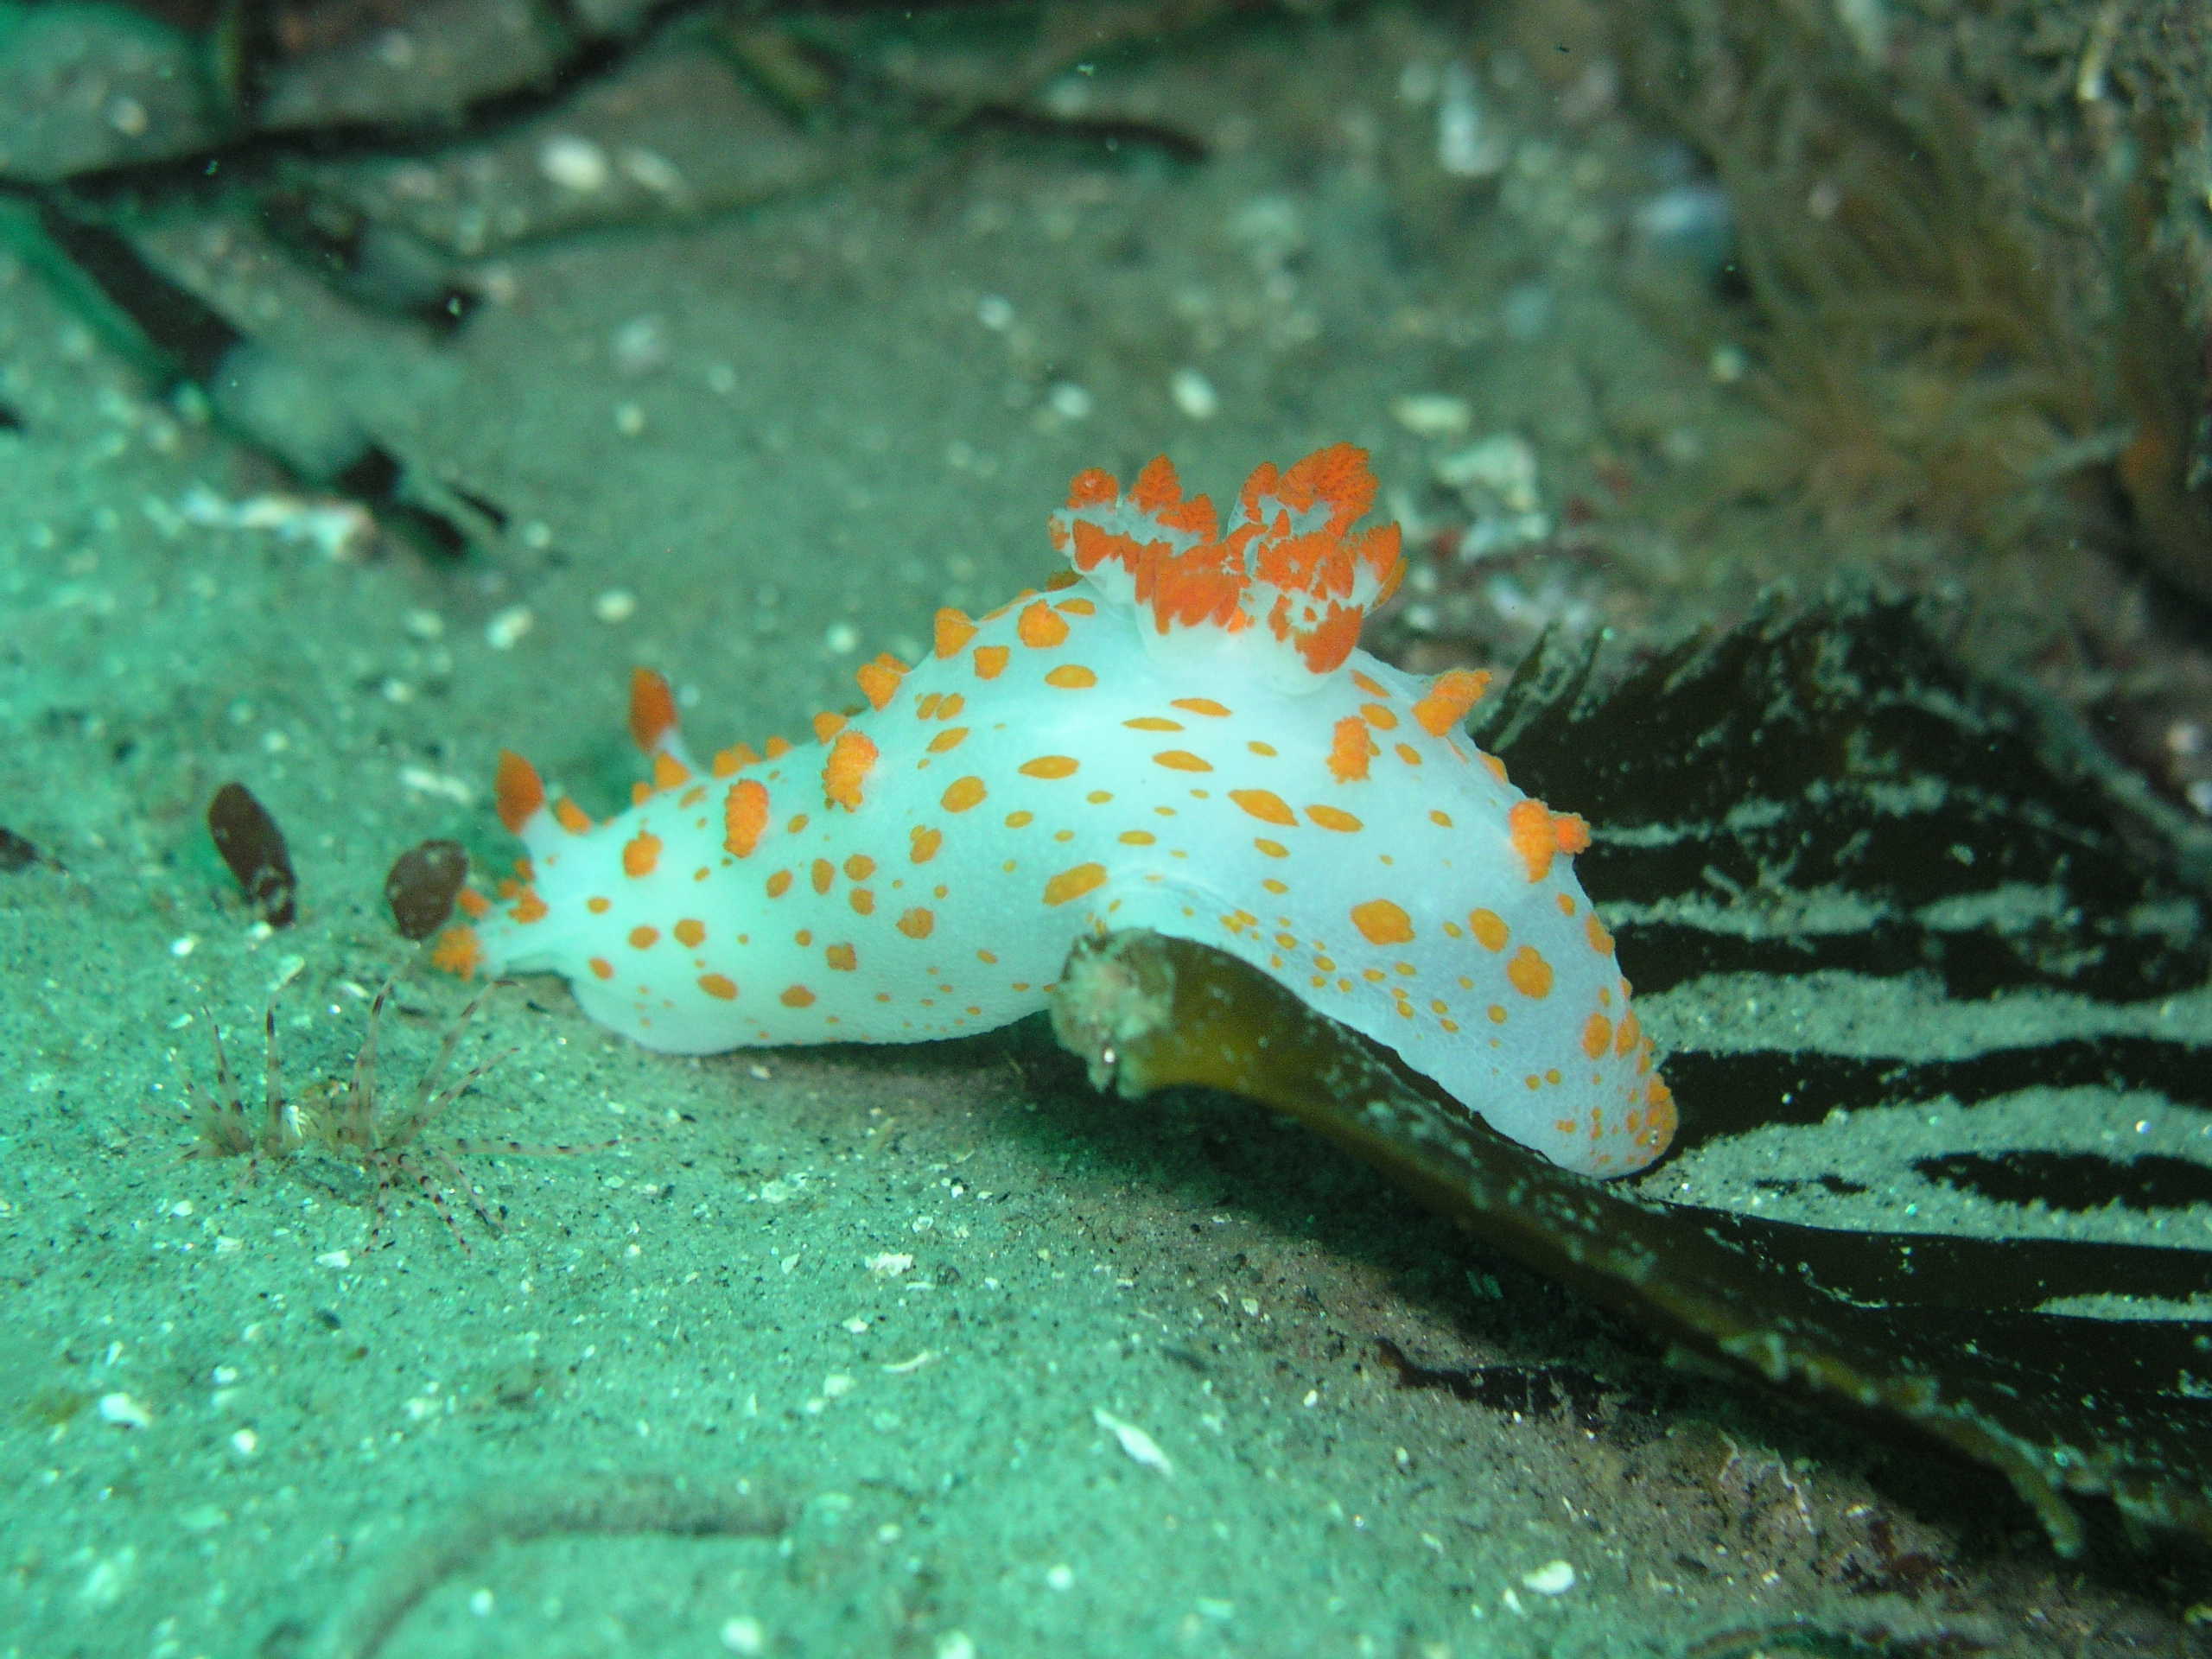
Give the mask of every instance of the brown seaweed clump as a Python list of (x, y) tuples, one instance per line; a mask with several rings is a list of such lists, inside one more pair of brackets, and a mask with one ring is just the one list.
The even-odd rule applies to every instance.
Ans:
[(1745, 385), (1774, 421), (1770, 435), (1732, 458), (1729, 493), (1802, 507), (1825, 531), (1925, 534), (1979, 559), (2046, 566), (2084, 547), (2141, 559), (2202, 598), (2212, 598), (2212, 507), (2190, 480), (2204, 401), (2203, 359), (2154, 253), (2147, 186), (2164, 154), (2155, 143), (2119, 152), (2107, 206), (2085, 188), (2080, 205), (2024, 200), (1986, 158), (1975, 111), (1957, 88), (1901, 60), (1875, 64), (1825, 5), (1720, 1), (1622, 13), (1620, 46), (1643, 105), (1704, 155), (1730, 199), (1736, 240), (1727, 286), (1750, 325)]

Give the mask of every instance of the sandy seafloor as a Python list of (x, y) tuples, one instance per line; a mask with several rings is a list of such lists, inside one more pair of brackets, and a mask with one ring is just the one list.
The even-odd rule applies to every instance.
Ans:
[[(252, 1084), (270, 988), (289, 1079), (341, 1077), (379, 981), (402, 975), (384, 1076), (404, 1090), (468, 996), (395, 937), (379, 893), (391, 857), (431, 835), (507, 858), (487, 798), (492, 757), (512, 744), (595, 805), (627, 789), (624, 686), (633, 663), (666, 669), (701, 744), (800, 729), (877, 650), (918, 655), (938, 605), (985, 608), (1048, 571), (1042, 522), (1077, 468), (1172, 453), (1193, 486), (1230, 492), (1253, 464), (1348, 437), (1409, 498), (1444, 445), (1391, 418), (1392, 397), (1440, 390), (1567, 454), (1599, 424), (1592, 399), (1681, 412), (1707, 396), (1616, 296), (1538, 169), (1445, 257), (1394, 220), (1395, 167), (1432, 152), (1434, 114), (1405, 84), (1455, 43), (1385, 12), (1319, 67), (1294, 35), (1229, 35), (1181, 59), (1161, 97), (1214, 99), (1203, 168), (983, 143), (696, 226), (579, 238), (495, 256), (493, 302), (450, 346), (361, 316), (213, 222), (168, 221), (151, 243), (329, 385), (389, 442), (501, 504), (516, 532), (461, 564), (346, 557), (179, 516), (190, 490), (242, 499), (269, 482), (223, 434), (174, 416), (21, 264), (0, 259), (0, 382), (24, 429), (0, 437), (0, 819), (67, 866), (0, 876), (0, 1653), (10, 1655), (1659, 1654), (1803, 1614), (1831, 1630), (1955, 1630), (2085, 1651), (2181, 1652), (2193, 1639), (2153, 1601), (2060, 1571), (2001, 1485), (1952, 1480), (1731, 1388), (1669, 1376), (1613, 1325), (1464, 1243), (1370, 1177), (1233, 1101), (1108, 1102), (1033, 1029), (945, 1046), (661, 1058), (590, 1025), (552, 980), (499, 994), (462, 1052), (515, 1050), (451, 1116), (452, 1133), (612, 1150), (469, 1161), (502, 1230), (401, 1201), (381, 1247), (346, 1168), (306, 1157), (242, 1187), (236, 1165), (180, 1160), (179, 1068), (207, 1077), (207, 1008)], [(255, 926), (211, 851), (200, 815), (229, 779), (246, 781), (289, 831), (304, 896), (296, 928)], [(1567, 1364), (1605, 1379), (1590, 1413), (1510, 1409), (1400, 1384), (1380, 1338), (1431, 1368)], [(1879, 1529), (1948, 1563), (1914, 1600), (1841, 1566)], [(1171, 393), (1174, 370), (1198, 370), (1219, 401), (1204, 419)], [(1593, 202), (1630, 200), (1617, 156), (1584, 176)]]

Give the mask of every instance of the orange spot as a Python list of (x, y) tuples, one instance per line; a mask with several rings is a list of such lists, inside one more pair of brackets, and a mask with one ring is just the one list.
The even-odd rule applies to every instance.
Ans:
[(1507, 963), (1506, 973), (1509, 982), (1522, 994), (1533, 999), (1541, 999), (1548, 995), (1553, 985), (1553, 970), (1541, 954), (1530, 945), (1522, 944)]
[(1397, 715), (1384, 704), (1377, 702), (1369, 702), (1361, 706), (1360, 714), (1364, 721), (1378, 730), (1389, 731), (1395, 728), (1399, 723)]
[(1412, 709), (1415, 721), (1433, 736), (1441, 737), (1459, 726), (1473, 706), (1484, 694), (1493, 677), (1490, 673), (1466, 670), (1451, 670), (1437, 677)]
[(1133, 845), (1154, 845), (1157, 838), (1152, 832), (1142, 830), (1128, 830), (1121, 833), (1117, 838), (1122, 843)]
[(627, 937), (627, 942), (633, 948), (641, 950), (648, 948), (658, 941), (659, 933), (658, 929), (647, 925), (641, 925), (632, 928)]
[(1592, 948), (1601, 954), (1611, 955), (1614, 949), (1614, 941), (1593, 912), (1586, 918), (1586, 932)]
[(740, 993), (734, 982), (726, 976), (719, 973), (708, 973), (698, 977), (696, 982), (701, 991), (709, 996), (725, 1001), (734, 1001)]
[(779, 1000), (786, 1007), (799, 1008), (811, 1005), (817, 999), (816, 995), (804, 985), (794, 984), (785, 988), (779, 995)]
[(1615, 1039), (1615, 1053), (1621, 1058), (1625, 1058), (1635, 1050), (1642, 1038), (1639, 1021), (1633, 1010), (1624, 1013), (1617, 1029)]
[(456, 905), (463, 915), (472, 919), (480, 919), (490, 912), (492, 906), (483, 895), (473, 887), (464, 886), (456, 893)]
[(949, 721), (957, 718), (964, 706), (964, 698), (960, 693), (951, 693), (944, 697), (936, 709), (936, 717), (941, 720)]
[(1022, 764), (1017, 770), (1023, 774), (1042, 779), (1060, 779), (1074, 774), (1079, 768), (1079, 762), (1073, 758), (1063, 755), (1046, 755), (1035, 758)]
[(679, 942), (688, 948), (696, 949), (704, 942), (705, 928), (702, 922), (695, 918), (685, 918), (678, 921), (671, 931)]
[(1345, 716), (1336, 722), (1327, 765), (1332, 774), (1339, 783), (1366, 779), (1370, 774), (1370, 759), (1378, 751), (1364, 721), (1357, 716)]
[(1376, 945), (1411, 943), (1415, 936), (1408, 913), (1398, 905), (1387, 899), (1373, 899), (1352, 906), (1350, 913), (1355, 926), (1369, 942)]
[(848, 856), (842, 862), (842, 871), (849, 880), (858, 881), (865, 880), (874, 874), (877, 862), (868, 855), (856, 853)]
[(1195, 754), (1185, 750), (1174, 749), (1155, 753), (1152, 758), (1154, 762), (1168, 769), (1191, 772), (1207, 772), (1213, 769), (1211, 764)]
[(1363, 828), (1362, 821), (1354, 815), (1328, 805), (1315, 805), (1306, 808), (1306, 817), (1319, 827), (1341, 833), (1357, 832)]
[(1255, 838), (1254, 846), (1265, 855), (1275, 858), (1287, 858), (1289, 855), (1287, 848), (1279, 842), (1265, 837)]
[(770, 804), (767, 789), (756, 779), (745, 779), (734, 785), (725, 793), (723, 807), (725, 835), (723, 846), (732, 855), (741, 858), (751, 855), (768, 823)]
[(1177, 731), (1185, 729), (1181, 722), (1162, 716), (1140, 716), (1123, 721), (1123, 726), (1132, 729), (1157, 732)]
[(962, 650), (976, 631), (976, 623), (958, 610), (949, 607), (938, 610), (934, 616), (934, 655), (940, 659), (949, 658)]
[(589, 816), (570, 798), (564, 796), (554, 804), (552, 810), (556, 821), (570, 834), (583, 835), (594, 826)]
[(1247, 789), (1229, 791), (1229, 798), (1247, 813), (1264, 822), (1287, 826), (1294, 826), (1298, 821), (1294, 811), (1280, 797), (1267, 790)]
[(855, 887), (849, 893), (849, 901), (852, 909), (858, 914), (866, 915), (872, 914), (874, 908), (874, 898), (871, 890), (864, 887)]
[(1349, 677), (1358, 690), (1371, 697), (1386, 697), (1389, 694), (1388, 690), (1372, 676), (1363, 671), (1354, 671)]
[(655, 752), (652, 758), (652, 788), (657, 791), (672, 791), (688, 781), (691, 775), (690, 771), (673, 756), (664, 750)]
[(940, 802), (946, 811), (956, 813), (967, 811), (985, 799), (988, 791), (980, 778), (970, 775), (957, 780), (944, 791)]
[(1593, 1060), (1602, 1058), (1609, 1049), (1613, 1035), (1611, 1023), (1603, 1013), (1593, 1013), (1586, 1022), (1581, 1039), (1581, 1046), (1586, 1057)]
[(835, 881), (835, 866), (827, 858), (817, 858), (812, 862), (810, 872), (811, 885), (817, 894), (826, 894)]
[(660, 838), (643, 830), (624, 845), (621, 861), (626, 874), (633, 878), (641, 878), (653, 873), (663, 845)]
[(1058, 689), (1087, 689), (1096, 685), (1098, 677), (1091, 669), (1077, 664), (1063, 664), (1052, 669), (1044, 677), (1046, 683)]
[(1210, 717), (1226, 717), (1232, 712), (1228, 707), (1212, 699), (1198, 697), (1173, 699), (1170, 705), (1189, 712)]
[(780, 869), (771, 874), (765, 884), (766, 894), (772, 898), (779, 898), (789, 890), (793, 880), (792, 874), (789, 869)]
[(907, 671), (907, 665), (887, 652), (860, 668), (855, 675), (856, 683), (874, 710), (881, 711), (895, 696), (899, 685)]
[(812, 716), (811, 726), (817, 742), (826, 744), (846, 726), (849, 718), (842, 714), (824, 710)]
[(977, 647), (974, 654), (974, 668), (977, 677), (987, 681), (994, 679), (1003, 671), (1010, 659), (1010, 649), (1003, 645), (988, 645)]
[(1503, 950), (1510, 937), (1509, 926), (1495, 912), (1486, 908), (1478, 908), (1469, 912), (1468, 925), (1476, 938), (1484, 948), (1494, 952)]
[(635, 745), (643, 752), (654, 753), (678, 721), (669, 682), (657, 671), (640, 667), (633, 669), (631, 677), (628, 718), (630, 734)]
[(1044, 902), (1049, 906), (1057, 906), (1094, 890), (1106, 882), (1107, 874), (1103, 865), (1090, 861), (1058, 873), (1047, 880), (1044, 891)]
[(863, 781), (878, 760), (879, 752), (874, 743), (862, 733), (849, 730), (839, 733), (823, 768), (822, 781), (826, 799), (851, 811), (860, 809)]
[(588, 966), (594, 976), (603, 981), (611, 980), (614, 976), (614, 969), (612, 963), (603, 957), (594, 957), (588, 959)]
[(935, 735), (927, 746), (929, 752), (935, 753), (945, 753), (958, 746), (969, 734), (969, 728), (963, 727), (954, 727), (946, 728)]
[(831, 969), (841, 971), (852, 971), (857, 968), (856, 951), (851, 944), (837, 944), (825, 947), (825, 961)]
[(916, 864), (926, 863), (936, 855), (942, 843), (942, 832), (935, 828), (918, 826), (911, 830), (910, 861)]
[(766, 739), (761, 747), (765, 760), (773, 760), (791, 752), (792, 746), (789, 740), (778, 735)]
[(903, 912), (895, 925), (899, 931), (911, 938), (920, 939), (927, 937), (932, 932), (934, 925), (933, 912), (925, 907), (912, 907)]
[(1025, 607), (1017, 620), (1017, 635), (1025, 645), (1033, 648), (1053, 648), (1064, 644), (1069, 634), (1069, 626), (1065, 619), (1042, 601), (1036, 601)]
[(495, 776), (495, 798), (499, 818), (511, 834), (519, 835), (524, 824), (543, 807), (545, 796), (542, 779), (528, 761), (512, 751), (501, 750)]

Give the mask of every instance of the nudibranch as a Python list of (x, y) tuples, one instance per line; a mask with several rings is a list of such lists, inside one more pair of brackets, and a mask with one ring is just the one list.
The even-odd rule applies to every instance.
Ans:
[(882, 656), (858, 671), (865, 711), (817, 715), (812, 745), (736, 746), (701, 766), (681, 741), (667, 682), (646, 670), (632, 675), (630, 727), (652, 769), (628, 810), (597, 824), (511, 752), (497, 772), (499, 815), (529, 852), (518, 879), (440, 942), (438, 960), (456, 971), (563, 975), (586, 1014), (656, 1050), (693, 1054), (746, 1046), (938, 1039), (997, 1027), (1041, 1008), (1073, 942), (1093, 932), (1141, 927), (1215, 946), (1258, 968), (1319, 1010), (1382, 1043), (1502, 1133), (1579, 1172), (1611, 1178), (1643, 1169), (1667, 1147), (1675, 1115), (1605, 929), (1571, 870), (1587, 826), (1523, 793), (1459, 729), (1488, 677), (1463, 669), (1418, 679), (1357, 649), (1362, 620), (1395, 589), (1402, 569), (1396, 525), (1355, 530), (1376, 493), (1364, 452), (1344, 443), (1249, 477), (1225, 535), (1208, 497), (1186, 497), (1164, 456), (1125, 491), (1103, 470), (1079, 474), (1050, 535), (1073, 569), (979, 619), (940, 610), (931, 658), (914, 667)]

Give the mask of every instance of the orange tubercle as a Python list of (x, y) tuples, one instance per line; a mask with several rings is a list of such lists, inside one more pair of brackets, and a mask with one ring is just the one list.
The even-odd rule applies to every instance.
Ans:
[(890, 702), (908, 667), (887, 652), (862, 667), (856, 673), (856, 683), (874, 709), (880, 712)]
[(642, 752), (653, 753), (678, 723), (671, 686), (664, 677), (651, 669), (633, 668), (630, 686), (629, 728), (632, 741)]
[(934, 655), (940, 659), (946, 659), (957, 653), (976, 632), (976, 624), (959, 610), (947, 607), (936, 612), (934, 621)]
[(1515, 849), (1522, 859), (1529, 882), (1541, 881), (1548, 873), (1553, 859), (1559, 855), (1577, 855), (1590, 845), (1588, 824), (1577, 815), (1554, 813), (1541, 801), (1526, 798), (1510, 808), (1508, 817), (1509, 835)]
[(495, 776), (495, 800), (499, 820), (510, 833), (519, 836), (524, 824), (545, 806), (545, 792), (542, 779), (528, 761), (513, 751), (501, 750)]
[(1486, 691), (1493, 677), (1487, 672), (1466, 670), (1451, 670), (1439, 676), (1413, 709), (1415, 719), (1431, 736), (1441, 737), (1458, 727)]

